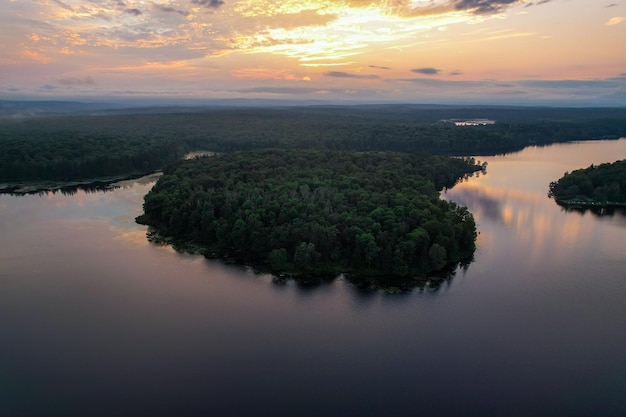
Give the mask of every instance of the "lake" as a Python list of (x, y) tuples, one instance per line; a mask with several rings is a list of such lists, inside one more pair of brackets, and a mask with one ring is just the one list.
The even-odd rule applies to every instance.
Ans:
[(474, 176), (441, 194), (444, 198), (466, 205), (475, 216), (479, 233), (475, 261), (437, 289), (398, 295), (359, 291), (342, 279), (314, 287), (273, 283), (271, 276), (254, 274), (251, 270), (177, 252), (146, 241), (146, 229), (132, 220), (141, 213), (142, 199), (154, 182), (154, 177), (125, 182), (112, 192), (84, 192), (0, 197), (0, 416), (508, 416), (626, 416), (626, 215), (619, 211), (608, 216), (566, 211), (547, 198), (548, 184), (567, 171), (626, 158), (626, 139), (532, 147), (511, 155), (475, 157), (488, 163), (487, 174)]

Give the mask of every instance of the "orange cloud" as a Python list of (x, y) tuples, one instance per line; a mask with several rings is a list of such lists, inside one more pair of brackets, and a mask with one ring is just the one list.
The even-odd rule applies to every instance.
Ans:
[(625, 21), (626, 21), (626, 17), (620, 16), (615, 16), (617, 17), (613, 17), (606, 22), (605, 25), (608, 26), (613, 26), (621, 23)]

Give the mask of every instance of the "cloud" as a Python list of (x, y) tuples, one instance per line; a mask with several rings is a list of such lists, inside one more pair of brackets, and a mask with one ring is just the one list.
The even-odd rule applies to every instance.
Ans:
[(369, 65), (368, 67), (370, 68), (386, 70), (390, 70), (391, 68), (384, 66)]
[(73, 77), (69, 77), (58, 80), (59, 84), (69, 86), (83, 86), (94, 85), (96, 84), (92, 77), (88, 76), (82, 78)]
[(211, 8), (216, 9), (220, 7), (224, 4), (224, 1), (220, 0), (192, 0), (191, 2), (194, 4), (202, 5)]
[(297, 98), (306, 98), (306, 97), (318, 99), (327, 99), (335, 97), (341, 97), (345, 99), (349, 97), (351, 99), (358, 96), (361, 97), (371, 97), (380, 94), (380, 92), (366, 89), (350, 89), (332, 88), (296, 87), (265, 86), (267, 87), (259, 87), (236, 90), (227, 90), (237, 94), (254, 94), (289, 95), (300, 96)]
[[(458, 10), (467, 11), (477, 14), (492, 14), (501, 12), (505, 9), (516, 4), (522, 4), (523, 0), (456, 0), (454, 3), (454, 9)], [(539, 0), (539, 1), (525, 4), (527, 6), (538, 5), (547, 3), (552, 0)]]
[(431, 67), (422, 67), (424, 68), (420, 68), (412, 69), (411, 72), (427, 75), (437, 75), (442, 70)]
[(245, 21), (248, 29), (254, 28), (258, 31), (263, 32), (268, 28), (285, 30), (308, 26), (323, 26), (337, 19), (337, 15), (330, 13), (321, 14), (314, 10), (303, 10), (292, 13), (278, 13), (266, 15), (261, 15), (247, 16)]
[(332, 71), (328, 72), (325, 72), (324, 75), (328, 77), (344, 78), (363, 79), (378, 79), (381, 78), (377, 75), (372, 74), (370, 75), (357, 74), (349, 73), (341, 71)]
[(136, 8), (131, 8), (133, 9), (127, 9), (123, 12), (129, 14), (136, 16), (139, 16), (143, 14), (142, 11)]
[(494, 85), (492, 81), (468, 81), (446, 80), (427, 78), (403, 78), (394, 80), (402, 82), (409, 83), (422, 87), (432, 87), (440, 91), (444, 91), (440, 89), (453, 89), (461, 87), (464, 88), (476, 88), (483, 89), (488, 87), (492, 88)]
[(514, 89), (510, 90), (505, 90), (497, 91), (493, 93), (494, 95), (505, 96), (528, 96), (529, 93), (526, 91), (518, 89)]
[(74, 9), (69, 5), (59, 0), (53, 0), (53, 2), (57, 4), (64, 9), (70, 11), (70, 12), (74, 12)]
[(352, 8), (382, 7), (388, 10), (392, 13), (405, 17), (434, 16), (447, 14), (451, 12), (460, 11), (470, 14), (478, 15), (495, 14), (503, 12), (506, 9), (518, 5), (524, 5), (524, 7), (536, 6), (550, 2), (553, 0), (538, 0), (534, 1), (524, 0), (342, 0), (337, 3), (345, 4)]
[(237, 90), (238, 92), (245, 93), (256, 93), (279, 94), (294, 95), (315, 94), (325, 90), (318, 88), (296, 87), (269, 87), (260, 87), (245, 89)]
[[(283, 70), (276, 70), (275, 68), (257, 67), (251, 68), (240, 68), (231, 70), (231, 76), (238, 79), (265, 80), (278, 80), (301, 81), (306, 81), (306, 77), (292, 73), (294, 72)], [(310, 82), (310, 76), (308, 80)]]
[(618, 6), (618, 4), (614, 3), (612, 3), (606, 6), (605, 7), (605, 8), (609, 8)]
[(609, 78), (605, 79), (573, 80), (525, 80), (517, 82), (521, 85), (536, 87), (544, 89), (561, 89), (565, 90), (594, 89), (596, 90), (601, 89), (613, 89), (626, 86), (625, 80), (621, 78)]
[(456, 70), (449, 73), (451, 74), (448, 75), (455, 76), (461, 75), (463, 74), (460, 70)]
[(168, 6), (160, 5), (156, 5), (157, 9), (163, 12), (168, 13), (177, 13), (183, 16), (188, 16), (190, 13), (186, 11), (178, 9)]
[(621, 23), (625, 21), (626, 21), (626, 17), (620, 16), (615, 16), (617, 17), (613, 17), (606, 22), (605, 25), (606, 26), (613, 26)]
[(549, 2), (552, 0), (538, 0), (540, 1), (528, 3), (525, 7), (529, 7), (537, 5), (541, 5)]

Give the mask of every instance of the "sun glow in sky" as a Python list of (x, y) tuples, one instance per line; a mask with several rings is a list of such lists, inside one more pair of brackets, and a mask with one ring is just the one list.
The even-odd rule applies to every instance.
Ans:
[(109, 97), (322, 99), (362, 101), (458, 102), (595, 104), (626, 105), (626, 0), (288, 0), (284, 1), (246, 0), (0, 0), (0, 98), (84, 98)]

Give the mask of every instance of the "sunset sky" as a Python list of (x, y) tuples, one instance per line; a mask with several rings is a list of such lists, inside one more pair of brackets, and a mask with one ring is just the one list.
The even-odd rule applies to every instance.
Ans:
[(110, 98), (114, 97), (180, 99), (248, 98), (305, 99), (369, 102), (549, 104), (626, 106), (626, 0), (270, 0), (143, 0), (0, 0), (0, 99)]

